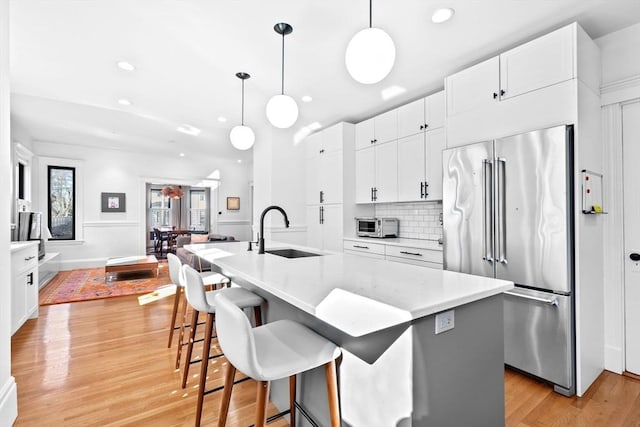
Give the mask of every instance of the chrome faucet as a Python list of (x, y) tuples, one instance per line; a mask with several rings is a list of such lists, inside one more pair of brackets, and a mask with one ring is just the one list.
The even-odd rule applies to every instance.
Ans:
[(264, 218), (267, 212), (271, 210), (277, 210), (281, 212), (284, 218), (285, 227), (289, 228), (289, 221), (286, 213), (280, 206), (273, 205), (266, 208), (262, 213), (260, 219), (259, 243), (258, 254), (264, 254), (265, 250), (264, 249)]

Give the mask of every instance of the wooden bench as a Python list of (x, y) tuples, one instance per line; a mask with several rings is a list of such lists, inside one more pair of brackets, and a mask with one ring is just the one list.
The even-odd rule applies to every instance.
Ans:
[(136, 256), (112, 258), (108, 259), (105, 266), (105, 275), (108, 281), (110, 278), (110, 274), (114, 273), (139, 271), (150, 270), (153, 272), (155, 277), (158, 277), (158, 261), (154, 255), (146, 255), (144, 256)]

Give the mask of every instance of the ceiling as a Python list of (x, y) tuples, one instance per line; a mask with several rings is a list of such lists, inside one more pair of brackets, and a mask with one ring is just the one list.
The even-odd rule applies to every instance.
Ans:
[[(241, 85), (234, 73), (242, 71), (252, 74), (245, 87), (245, 123), (255, 129), (257, 145), (272, 134), (265, 113), (266, 102), (280, 90), (281, 37), (272, 30), (276, 22), (289, 22), (295, 30), (285, 40), (285, 92), (297, 100), (301, 114), (290, 135), (299, 134), (313, 121), (326, 126), (342, 120), (356, 122), (442, 88), (444, 76), (577, 19), (593, 39), (640, 21), (640, 0), (373, 0), (373, 25), (387, 31), (396, 43), (396, 63), (389, 76), (376, 85), (360, 85), (347, 74), (343, 56), (350, 37), (368, 25), (368, 2), (364, 0), (16, 0), (10, 2), (12, 119), (37, 140), (137, 151), (153, 150), (163, 154), (251, 160), (252, 150), (242, 152), (232, 148), (227, 134), (241, 119)], [(430, 19), (432, 12), (443, 5), (457, 10), (452, 21), (434, 25)], [(183, 123), (203, 130), (199, 136), (184, 135), (175, 129)], [(393, 86), (401, 88), (397, 96), (384, 100), (383, 90)], [(137, 67), (132, 73), (119, 69), (115, 63), (125, 60)], [(125, 107), (116, 102), (123, 97), (133, 103)], [(312, 96), (313, 102), (300, 102), (303, 95)], [(228, 118), (225, 124), (217, 120), (219, 116)]]

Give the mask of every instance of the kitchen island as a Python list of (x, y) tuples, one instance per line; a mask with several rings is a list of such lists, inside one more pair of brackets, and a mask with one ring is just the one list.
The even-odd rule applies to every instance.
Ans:
[[(346, 254), (327, 254), (307, 248), (298, 248), (321, 255), (298, 258), (288, 258), (268, 253), (259, 255), (256, 250), (247, 252), (247, 242), (188, 245), (184, 247), (212, 264), (213, 268), (230, 278), (232, 282), (253, 291), (267, 300), (266, 321), (288, 318), (303, 323), (342, 347), (343, 359), (340, 368), (340, 395), (343, 424), (349, 426), (497, 426), (504, 425), (503, 338), (502, 292), (513, 287), (512, 282), (372, 259)], [(307, 411), (324, 426), (328, 415), (323, 371), (315, 370), (303, 375), (298, 397)], [(272, 386), (271, 400), (280, 408), (287, 407), (287, 385), (285, 381)], [(294, 246), (272, 242), (267, 244), (267, 250)]]

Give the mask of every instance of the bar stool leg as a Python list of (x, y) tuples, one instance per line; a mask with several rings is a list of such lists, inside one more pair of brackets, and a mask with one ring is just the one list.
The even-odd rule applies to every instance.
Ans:
[(290, 420), (290, 426), (294, 427), (296, 424), (296, 415), (295, 417), (296, 411), (295, 403), (296, 395), (296, 375), (289, 376), (289, 388)]
[[(185, 326), (187, 318), (187, 309), (188, 303), (185, 298), (183, 298), (180, 318), (182, 319), (181, 322), (177, 348), (175, 369), (179, 369), (180, 365), (182, 351), (184, 344)], [(185, 291), (185, 290), (181, 286), (181, 292), (183, 296)]]
[[(209, 362), (210, 348), (212, 339), (211, 338), (213, 332), (214, 318), (214, 314), (208, 312), (205, 330), (205, 335), (203, 344), (202, 357), (198, 393), (196, 420), (196, 427), (199, 427), (201, 422), (202, 412), (205, 390)], [(190, 361), (190, 358), (186, 359)]]
[(331, 427), (340, 427), (340, 414), (338, 396), (336, 365), (335, 359), (334, 360), (324, 365), (327, 387), (328, 399), (330, 414)]
[(183, 374), (182, 389), (186, 388), (190, 363), (191, 360), (196, 333), (198, 317), (199, 311), (194, 309), (191, 323), (190, 332), (190, 336), (187, 348), (187, 352), (184, 369), (183, 370)]
[(260, 306), (256, 306), (253, 308), (254, 314), (255, 327), (261, 326), (262, 325), (261, 308)]
[(173, 307), (172, 316), (170, 324), (170, 328), (168, 344), (168, 348), (170, 348), (172, 344), (172, 340), (174, 332), (175, 324), (179, 305), (181, 297), (181, 287), (176, 285), (176, 289), (175, 294)]
[(225, 427), (227, 418), (231, 395), (232, 395), (232, 388), (233, 388), (236, 369), (230, 362), (227, 362), (227, 367), (226, 371), (223, 391), (223, 395), (221, 399), (218, 422), (218, 427)]
[(257, 386), (256, 410), (255, 427), (266, 427), (266, 408), (270, 385), (270, 381), (258, 381)]

